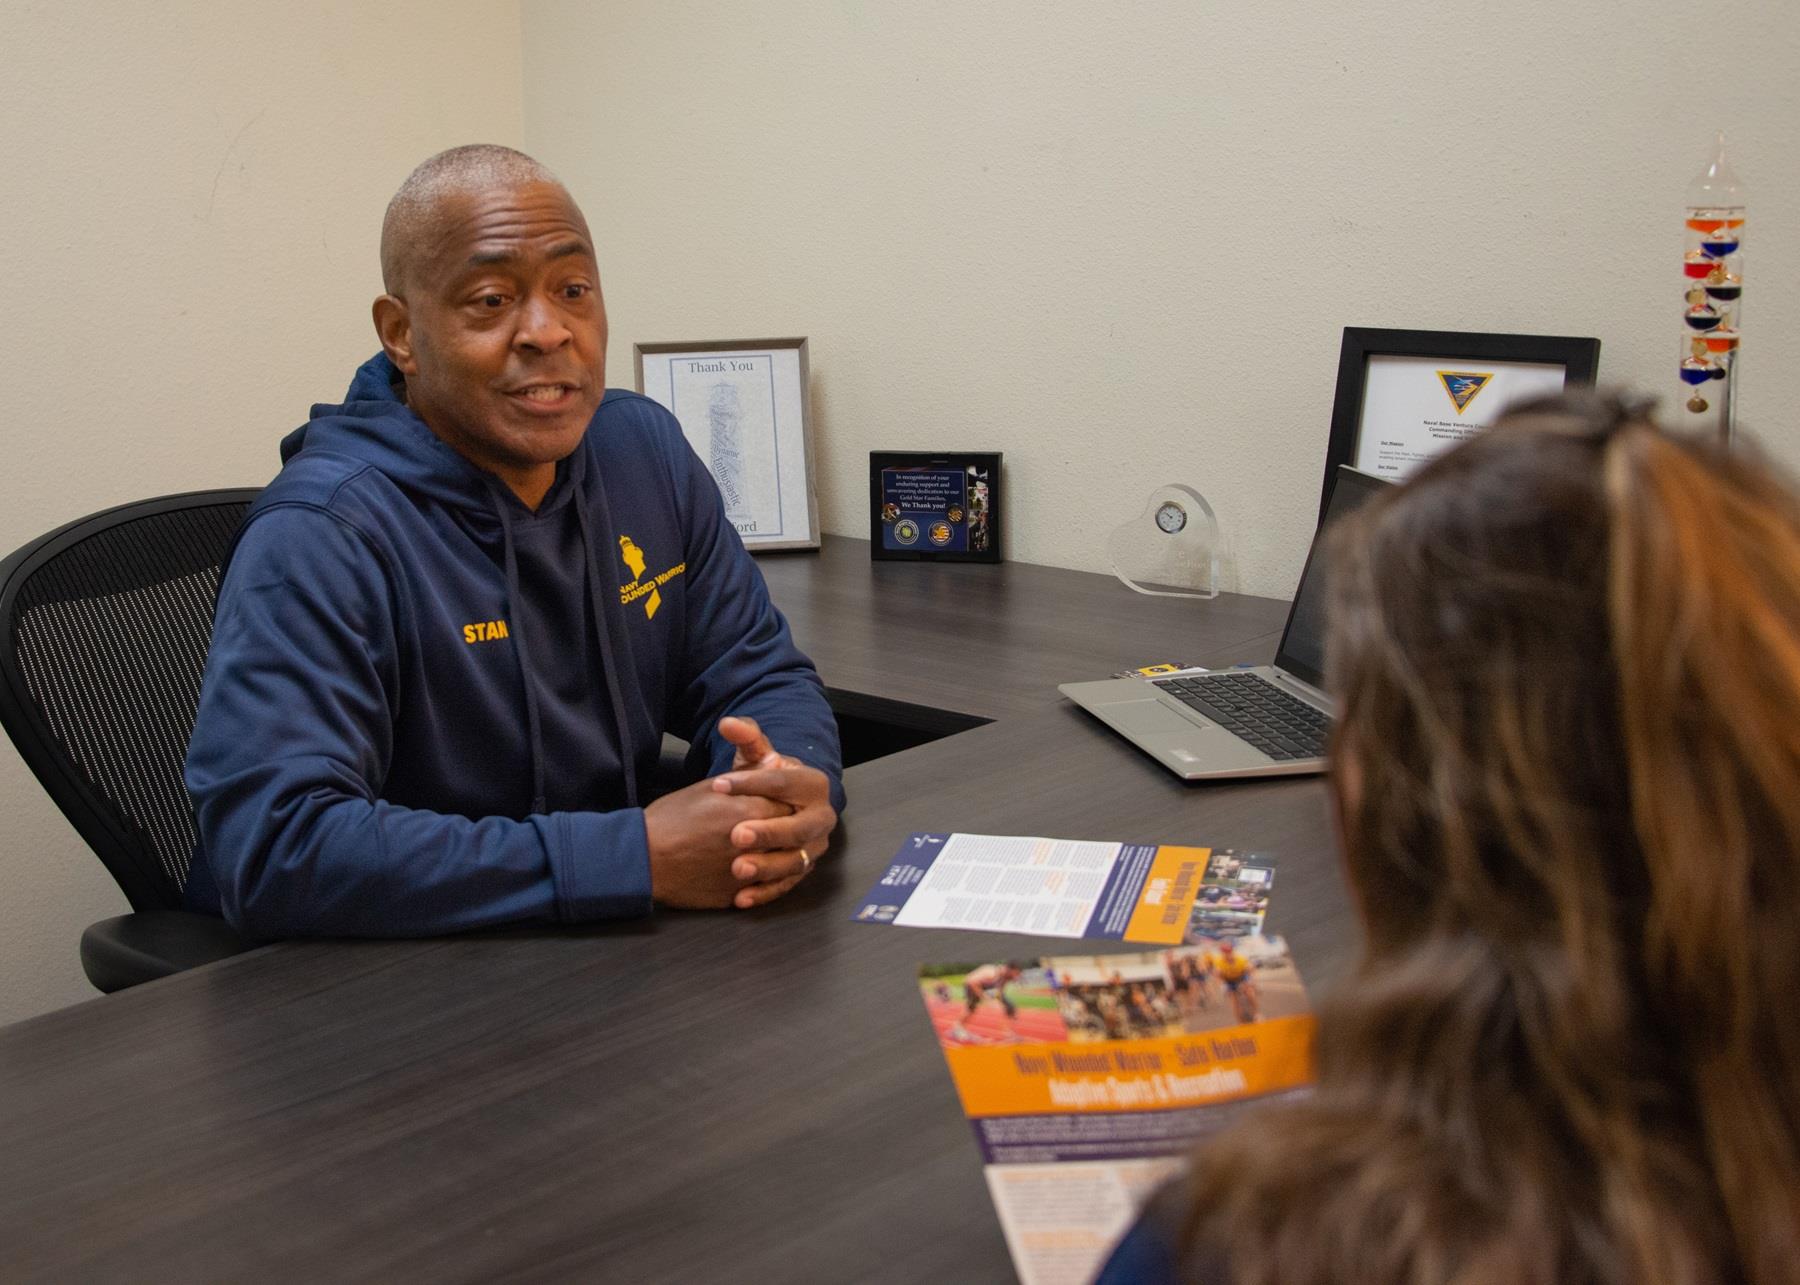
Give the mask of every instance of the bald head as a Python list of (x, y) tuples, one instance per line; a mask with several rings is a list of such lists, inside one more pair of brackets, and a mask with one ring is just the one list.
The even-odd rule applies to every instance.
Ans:
[(455, 147), (428, 158), (410, 173), (388, 205), (382, 227), (380, 254), (384, 291), (400, 296), (420, 251), (434, 242), (439, 234), (446, 198), (539, 182), (562, 186), (553, 173), (535, 159), (512, 148), (488, 143)]

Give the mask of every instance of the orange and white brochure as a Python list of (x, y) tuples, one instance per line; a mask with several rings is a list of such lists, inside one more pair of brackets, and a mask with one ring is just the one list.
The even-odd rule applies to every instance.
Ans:
[(1016, 1270), (1024, 1285), (1085, 1285), (1154, 1189), (1181, 1172), (1195, 1146), (1251, 1109), (1307, 1090), (1312, 1081), (1314, 1020), (1284, 941), (1258, 936), (1208, 939), (1148, 953), (1078, 955), (925, 966), (919, 971), (922, 997), (980, 1150), (988, 1184)]

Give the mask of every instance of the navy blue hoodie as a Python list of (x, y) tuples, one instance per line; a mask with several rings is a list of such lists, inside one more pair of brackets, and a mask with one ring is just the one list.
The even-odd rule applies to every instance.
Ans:
[(201, 836), (186, 899), (251, 936), (432, 934), (529, 919), (576, 921), (647, 913), (651, 895), (642, 805), (665, 730), (692, 742), (688, 766), (695, 775), (729, 769), (734, 750), (715, 731), (725, 713), (754, 716), (777, 748), (827, 772), (841, 809), (841, 750), (820, 683), (727, 520), (716, 487), (665, 408), (637, 395), (613, 389), (536, 512), (437, 438), (399, 398), (397, 370), (380, 354), (359, 368), (343, 406), (322, 406), (282, 443), (283, 470), (251, 507), (226, 565), (186, 773)]

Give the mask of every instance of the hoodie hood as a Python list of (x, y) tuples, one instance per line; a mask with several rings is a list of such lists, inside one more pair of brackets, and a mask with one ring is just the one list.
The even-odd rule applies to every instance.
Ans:
[[(304, 451), (339, 454), (373, 467), (414, 497), (446, 505), (485, 530), (498, 528), (501, 510), (509, 504), (519, 517), (531, 513), (501, 480), (471, 463), (437, 436), (403, 400), (404, 378), (385, 353), (378, 353), (358, 367), (342, 404), (314, 404), (308, 422), (292, 431), (281, 441), (280, 452), (284, 466)], [(535, 513), (545, 516), (567, 503), (585, 474), (585, 452), (578, 447), (558, 468), (557, 480)]]

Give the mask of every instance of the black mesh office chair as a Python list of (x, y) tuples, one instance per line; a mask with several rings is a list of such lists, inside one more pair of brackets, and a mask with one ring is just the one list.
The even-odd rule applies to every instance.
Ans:
[(209, 642), (221, 560), (256, 490), (234, 489), (182, 494), (128, 504), (83, 518), (38, 538), (0, 563), (0, 720), (32, 772), (124, 891), (134, 913), (93, 924), (81, 935), (83, 971), (98, 989), (110, 992), (234, 954), (246, 947), (221, 920), (181, 910), (181, 895), (195, 843), (195, 824), (181, 774)]

